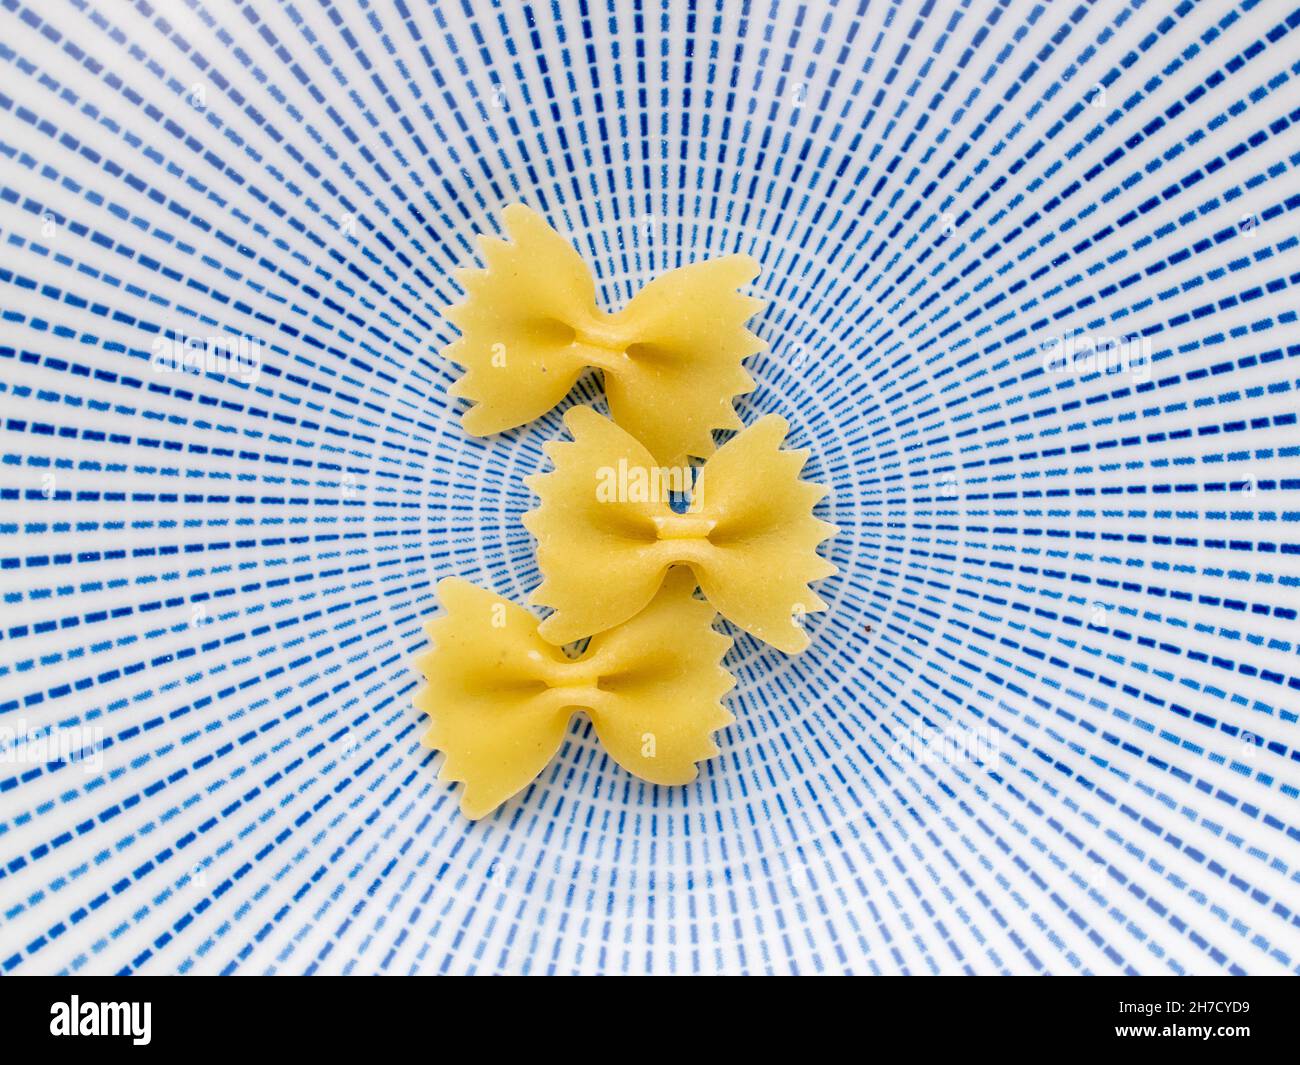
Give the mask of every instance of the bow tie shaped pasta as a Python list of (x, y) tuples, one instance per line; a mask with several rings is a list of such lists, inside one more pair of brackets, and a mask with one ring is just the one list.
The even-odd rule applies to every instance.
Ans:
[(685, 784), (697, 776), (696, 762), (718, 753), (711, 733), (734, 720), (719, 700), (735, 683), (720, 663), (732, 641), (712, 628), (714, 610), (693, 595), (694, 583), (685, 572), (667, 581), (648, 608), (627, 623), (593, 637), (583, 655), (573, 660), (537, 635), (537, 618), (522, 608), (457, 577), (442, 580), (437, 590), (447, 613), (424, 626), (434, 648), (416, 661), (427, 682), (414, 701), (432, 719), (422, 744), (445, 752), (440, 780), (465, 782), (460, 809), (470, 819), (481, 818), (528, 785), (558, 751), (574, 710), (586, 710), (603, 745), (619, 764), (638, 776), (659, 784)]
[(661, 492), (600, 491), (613, 470), (660, 473), (647, 449), (621, 428), (588, 407), (574, 407), (564, 418), (573, 440), (545, 445), (555, 470), (528, 478), (525, 483), (542, 499), (539, 507), (525, 515), (524, 525), (538, 539), (537, 560), (544, 579), (531, 599), (556, 611), (538, 628), (542, 638), (561, 645), (624, 622), (650, 602), (674, 565), (688, 566), (710, 604), (735, 625), (787, 653), (802, 651), (810, 641), (800, 623), (804, 614), (826, 608), (808, 584), (837, 572), (834, 566), (816, 553), (818, 545), (838, 530), (811, 514), (826, 489), (799, 479), (807, 452), (780, 450), (789, 426), (777, 415), (765, 417), (724, 444), (698, 471), (689, 511), (676, 513)]
[(485, 269), (455, 272), (468, 297), (444, 315), (462, 334), (443, 354), (466, 371), (449, 392), (473, 402), (462, 421), (467, 432), (487, 436), (538, 418), (562, 400), (587, 366), (602, 370), (610, 414), (666, 465), (678, 465), (689, 456), (705, 457), (714, 451), (712, 430), (741, 428), (731, 402), (755, 384), (740, 363), (765, 345), (743, 326), (765, 303), (735, 291), (759, 274), (757, 261), (736, 254), (675, 269), (649, 282), (623, 310), (609, 315), (597, 308), (593, 276), (574, 248), (536, 213), (519, 203), (505, 208), (502, 217), (511, 242), (488, 236), (480, 237)]

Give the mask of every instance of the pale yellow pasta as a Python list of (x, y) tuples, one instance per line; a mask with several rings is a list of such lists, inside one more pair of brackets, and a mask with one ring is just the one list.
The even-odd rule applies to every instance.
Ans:
[(808, 585), (837, 571), (817, 553), (817, 546), (837, 530), (811, 513), (826, 489), (799, 479), (807, 452), (780, 450), (788, 427), (780, 416), (767, 416), (726, 442), (698, 471), (689, 512), (675, 513), (669, 503), (674, 471), (657, 467), (650, 453), (626, 431), (587, 407), (571, 408), (564, 420), (574, 440), (545, 446), (556, 468), (526, 481), (542, 501), (523, 521), (538, 541), (537, 560), (544, 580), (532, 595), (534, 603), (555, 608), (539, 630), (544, 639), (562, 644), (622, 623), (649, 604), (672, 567), (688, 566), (711, 605), (738, 627), (784, 651), (794, 653), (808, 646), (804, 617), (826, 606)]
[(467, 818), (483, 817), (529, 784), (557, 752), (573, 713), (586, 711), (605, 750), (623, 767), (641, 778), (663, 785), (685, 784), (697, 776), (697, 762), (718, 753), (711, 733), (734, 720), (719, 700), (735, 683), (720, 663), (732, 641), (712, 628), (715, 611), (694, 595), (694, 582), (684, 573), (667, 582), (647, 608), (630, 621), (594, 637), (580, 658), (572, 659), (537, 635), (537, 618), (519, 606), (459, 578), (446, 578), (437, 587), (445, 613), (424, 625), (433, 647), (416, 662), (428, 683), (416, 694), (415, 705), (430, 716), (430, 725), (421, 742), (445, 754), (440, 780), (464, 782), (460, 808)]
[(515, 203), (502, 211), (509, 242), (486, 235), (480, 239), (484, 267), (455, 273), (468, 296), (444, 315), (462, 334), (443, 354), (466, 371), (450, 392), (472, 401), (462, 423), (468, 432), (486, 436), (538, 418), (562, 400), (587, 366), (602, 371), (611, 416), (641, 441), (663, 464), (678, 465), (689, 456), (707, 457), (714, 449), (712, 430), (740, 428), (731, 401), (754, 387), (741, 362), (765, 346), (743, 324), (764, 306), (763, 301), (737, 293), (737, 287), (756, 278), (759, 264), (749, 256), (733, 255), (681, 267), (650, 281), (623, 310), (608, 315), (597, 307), (592, 274), (574, 248), (531, 209)]

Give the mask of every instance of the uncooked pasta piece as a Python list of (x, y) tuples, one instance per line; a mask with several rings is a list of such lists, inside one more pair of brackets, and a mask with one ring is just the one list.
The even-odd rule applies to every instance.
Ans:
[(556, 468), (526, 481), (542, 501), (523, 521), (538, 540), (537, 559), (544, 580), (532, 595), (534, 603), (555, 608), (539, 630), (544, 639), (562, 644), (622, 623), (647, 605), (673, 567), (689, 567), (708, 601), (736, 626), (786, 652), (801, 652), (809, 642), (804, 626), (805, 615), (826, 608), (809, 584), (837, 571), (816, 549), (836, 528), (813, 516), (813, 507), (827, 489), (799, 479), (808, 452), (780, 450), (789, 426), (780, 416), (769, 415), (727, 441), (692, 477), (691, 506), (682, 514), (672, 508), (673, 471), (657, 466), (648, 450), (617, 425), (586, 407), (571, 408), (564, 420), (574, 440), (545, 446)]
[(437, 587), (445, 613), (424, 625), (434, 647), (416, 661), (427, 683), (416, 695), (415, 705), (429, 715), (430, 725), (421, 742), (445, 754), (440, 780), (464, 782), (461, 810), (469, 818), (483, 817), (532, 782), (558, 750), (574, 712), (586, 711), (600, 740), (613, 759), (631, 773), (658, 784), (681, 785), (697, 777), (697, 762), (718, 753), (711, 733), (734, 720), (719, 700), (735, 683), (720, 663), (732, 641), (711, 627), (716, 612), (694, 594), (694, 582), (684, 573), (666, 582), (647, 608), (630, 621), (594, 637), (580, 657), (573, 659), (538, 635), (536, 618), (522, 607), (459, 578), (445, 578)]
[(744, 324), (765, 304), (736, 290), (758, 276), (758, 262), (746, 255), (731, 255), (678, 268), (650, 281), (623, 310), (608, 315), (597, 307), (593, 276), (574, 248), (531, 209), (517, 203), (504, 209), (503, 222), (510, 241), (490, 236), (480, 238), (484, 268), (456, 271), (468, 298), (443, 313), (462, 334), (443, 354), (466, 371), (450, 391), (472, 402), (462, 421), (468, 432), (483, 436), (518, 426), (543, 415), (563, 399), (587, 366), (602, 371), (611, 416), (641, 441), (664, 465), (678, 465), (689, 456), (705, 457), (714, 451), (713, 430), (741, 427), (731, 401), (754, 387), (741, 362), (765, 346)]

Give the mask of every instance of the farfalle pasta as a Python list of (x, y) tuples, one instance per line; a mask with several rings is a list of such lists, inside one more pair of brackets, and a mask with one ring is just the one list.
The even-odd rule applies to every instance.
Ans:
[[(742, 629), (791, 654), (808, 646), (803, 617), (826, 607), (810, 585), (836, 571), (817, 549), (836, 529), (812, 514), (825, 489), (800, 479), (806, 452), (781, 450), (789, 426), (774, 415), (743, 429), (731, 401), (754, 386), (741, 362), (764, 346), (744, 325), (764, 304), (737, 291), (759, 273), (754, 259), (734, 255), (677, 269), (651, 281), (622, 311), (606, 314), (596, 306), (593, 276), (572, 246), (529, 208), (513, 204), (502, 212), (508, 240), (482, 237), (483, 269), (458, 273), (467, 299), (444, 313), (462, 334), (443, 354), (466, 370), (450, 391), (469, 400), (465, 430), (482, 436), (527, 423), (561, 402), (587, 367), (601, 370), (612, 421), (583, 406), (564, 417), (573, 440), (546, 445), (555, 469), (527, 480), (541, 502), (523, 521), (537, 539), (537, 562), (544, 578), (532, 601), (554, 610), (541, 624), (529, 611), (459, 578), (446, 578), (437, 588), (445, 612), (424, 625), (433, 647), (417, 661), (426, 682), (414, 700), (431, 722), (421, 742), (445, 755), (440, 780), (464, 783), (461, 811), (479, 819), (528, 786), (560, 748), (574, 712), (586, 712), (610, 757), (635, 775), (662, 785), (684, 784), (697, 777), (697, 763), (718, 753), (712, 734), (733, 719), (720, 700), (735, 682), (721, 662), (732, 641), (712, 627), (717, 611)], [(586, 650), (571, 658), (561, 646), (590, 636)], [(714, 430), (742, 430), (721, 447), (715, 447)], [(672, 504), (689, 496), (685, 511)]]
[(732, 641), (712, 628), (714, 609), (693, 595), (695, 582), (683, 571), (666, 580), (647, 608), (628, 621), (593, 637), (583, 654), (574, 660), (538, 635), (536, 618), (522, 607), (457, 577), (442, 580), (437, 589), (446, 613), (424, 625), (433, 647), (416, 662), (426, 681), (414, 702), (431, 720), (422, 744), (444, 752), (441, 780), (464, 782), (461, 811), (473, 820), (489, 813), (534, 780), (558, 750), (574, 711), (586, 711), (603, 746), (619, 764), (637, 776), (662, 785), (684, 784), (697, 777), (697, 763), (718, 753), (711, 734), (734, 720), (719, 700), (735, 683), (720, 663)]
[[(545, 640), (561, 644), (620, 625), (650, 603), (674, 566), (689, 567), (708, 601), (738, 627), (788, 653), (802, 651), (809, 642), (802, 624), (805, 615), (826, 608), (809, 584), (837, 571), (817, 553), (817, 546), (837, 530), (812, 514), (825, 489), (799, 479), (807, 452), (780, 450), (788, 428), (784, 419), (770, 414), (726, 442), (693, 476), (692, 502), (688, 512), (676, 513), (662, 490), (666, 478), (649, 451), (617, 425), (585, 406), (569, 410), (564, 421), (574, 439), (545, 446), (555, 470), (526, 480), (541, 502), (523, 521), (537, 539), (537, 561), (544, 579), (533, 595), (533, 603), (555, 608), (538, 630)], [(620, 471), (647, 471), (635, 480), (644, 490), (632, 491), (633, 477)]]
[(765, 346), (744, 324), (765, 304), (736, 290), (756, 277), (760, 267), (750, 256), (732, 255), (681, 267), (650, 281), (623, 310), (608, 314), (597, 308), (593, 275), (573, 247), (535, 212), (517, 203), (504, 209), (502, 217), (509, 241), (490, 236), (480, 237), (484, 269), (461, 270), (455, 275), (468, 296), (444, 315), (462, 334), (443, 354), (466, 371), (450, 392), (472, 402), (462, 421), (467, 432), (487, 436), (538, 418), (562, 400), (587, 366), (601, 370), (611, 416), (665, 465), (679, 465), (689, 456), (706, 457), (714, 451), (713, 430), (740, 428), (731, 400), (754, 387), (741, 362)]

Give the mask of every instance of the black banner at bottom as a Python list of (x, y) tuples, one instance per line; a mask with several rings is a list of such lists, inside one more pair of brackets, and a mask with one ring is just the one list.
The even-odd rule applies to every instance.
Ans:
[[(8, 978), (3, 981), (6, 1049), (41, 1053), (63, 1049), (94, 1052), (112, 1045), (134, 1053), (202, 1050), (206, 1053), (285, 1050), (293, 1053), (408, 1052), (413, 1039), (448, 1038), (456, 1027), (458, 1045), (469, 1031), (479, 1031), (493, 1054), (500, 1053), (513, 1033), (531, 1036), (587, 1022), (599, 1047), (611, 1022), (623, 1017), (646, 1047), (679, 1043), (686, 1027), (725, 1026), (727, 1041), (771, 1038), (777, 1024), (801, 1041), (825, 1023), (828, 1036), (851, 1030), (869, 1046), (988, 1053), (1055, 1050), (1172, 1051), (1182, 1056), (1197, 1045), (1220, 1057), (1241, 1052), (1294, 1052), (1297, 984), (1285, 979), (1175, 978), (876, 978), (838, 989), (825, 1003), (808, 1005), (788, 982), (778, 989), (751, 982), (741, 993), (750, 1001), (738, 1010), (728, 994), (717, 996), (714, 1017), (703, 1017), (704, 991), (675, 981), (653, 988), (644, 981), (610, 980), (560, 1004), (539, 989), (501, 980), (481, 982), (471, 990), (445, 979), (409, 978)], [(610, 995), (603, 1007), (591, 999)]]

